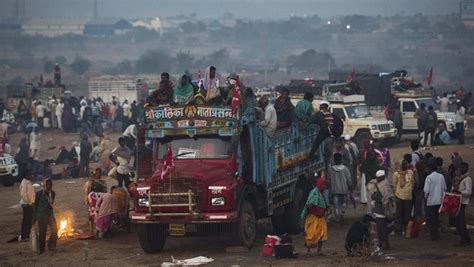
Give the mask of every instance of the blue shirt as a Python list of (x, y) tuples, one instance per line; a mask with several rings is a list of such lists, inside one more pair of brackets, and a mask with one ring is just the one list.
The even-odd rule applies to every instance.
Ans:
[(447, 131), (446, 130), (442, 130), (444, 131), (439, 134), (439, 138), (442, 143), (446, 145), (448, 145), (452, 142), (451, 141), (450, 137)]

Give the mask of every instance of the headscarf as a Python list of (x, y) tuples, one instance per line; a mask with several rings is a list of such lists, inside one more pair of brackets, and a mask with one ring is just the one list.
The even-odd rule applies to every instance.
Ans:
[(320, 178), (316, 180), (316, 188), (318, 188), (320, 192), (323, 192), (325, 188), (325, 181), (323, 177), (320, 177)]
[(219, 95), (220, 92), (219, 91), (217, 81), (217, 75), (213, 78), (212, 79), (210, 78), (211, 66), (208, 66), (205, 71), (203, 82), (202, 84), (206, 92), (206, 100), (207, 100), (211, 99)]
[(192, 85), (188, 82), (187, 84), (183, 86), (181, 82), (182, 82), (182, 78), (186, 75), (181, 76), (176, 84), (173, 93), (173, 101), (178, 104), (185, 104), (189, 103), (192, 99), (194, 94), (194, 90)]

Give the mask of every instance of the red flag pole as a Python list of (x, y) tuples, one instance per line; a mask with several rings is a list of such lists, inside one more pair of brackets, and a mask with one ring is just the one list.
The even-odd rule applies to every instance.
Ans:
[(433, 71), (433, 67), (431, 67), (429, 71), (429, 76), (428, 74), (427, 82), (428, 86), (431, 86), (432, 80)]

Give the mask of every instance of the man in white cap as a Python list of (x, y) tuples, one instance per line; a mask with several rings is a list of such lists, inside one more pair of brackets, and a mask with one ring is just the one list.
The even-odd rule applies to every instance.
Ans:
[(380, 248), (385, 250), (389, 248), (389, 237), (388, 239), (389, 230), (387, 224), (387, 217), (391, 217), (395, 211), (391, 207), (390, 203), (391, 199), (395, 200), (393, 187), (387, 179), (385, 179), (385, 170), (378, 170), (376, 173), (376, 178), (369, 183), (368, 188), (369, 192), (371, 192), (371, 198), (373, 201), (373, 210), (372, 212), (376, 222), (378, 239)]
[(316, 113), (309, 119), (308, 124), (312, 124), (313, 123), (319, 126), (320, 130), (314, 142), (311, 150), (309, 154), (309, 158), (312, 158), (318, 149), (321, 144), (324, 140), (332, 135), (330, 130), (334, 124), (334, 118), (332, 114), (329, 109), (329, 102), (324, 100), (320, 102), (320, 107), (318, 112)]

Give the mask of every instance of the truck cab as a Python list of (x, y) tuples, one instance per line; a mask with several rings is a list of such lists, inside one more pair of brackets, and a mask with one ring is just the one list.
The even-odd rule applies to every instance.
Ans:
[[(321, 148), (315, 158), (307, 160), (307, 156), (319, 129), (314, 124), (301, 131), (296, 122), (288, 128), (278, 130), (273, 137), (268, 136), (259, 124), (256, 114), (256, 101), (254, 95), (248, 95), (245, 104), (236, 111), (227, 106), (185, 105), (147, 107), (145, 111), (145, 125), (139, 128), (137, 151), (138, 162), (137, 173), (138, 180), (136, 188), (131, 191), (134, 204), (134, 211), (130, 213), (131, 222), (137, 225), (137, 233), (142, 249), (148, 253), (161, 251), (168, 236), (205, 235), (216, 235), (231, 234), (233, 242), (248, 247), (252, 245), (256, 237), (256, 220), (271, 216), (274, 226), (283, 227), (285, 232), (298, 232), (301, 228), (299, 214), (303, 207), (309, 192), (313, 187), (310, 180), (315, 172), (320, 171), (325, 167)], [(170, 170), (165, 163), (165, 158), (173, 154), (173, 165)]]
[(393, 122), (382, 117), (380, 118), (375, 118), (370, 112), (369, 108), (365, 102), (365, 95), (351, 94), (350, 89), (346, 87), (347, 83), (337, 83), (335, 84), (328, 84), (323, 86), (323, 98), (330, 102), (330, 109), (332, 113), (340, 118), (344, 121), (344, 130), (343, 134), (351, 136), (355, 141), (358, 146), (362, 145), (363, 140), (372, 138), (377, 139), (381, 138), (388, 139), (396, 138), (397, 132)]

